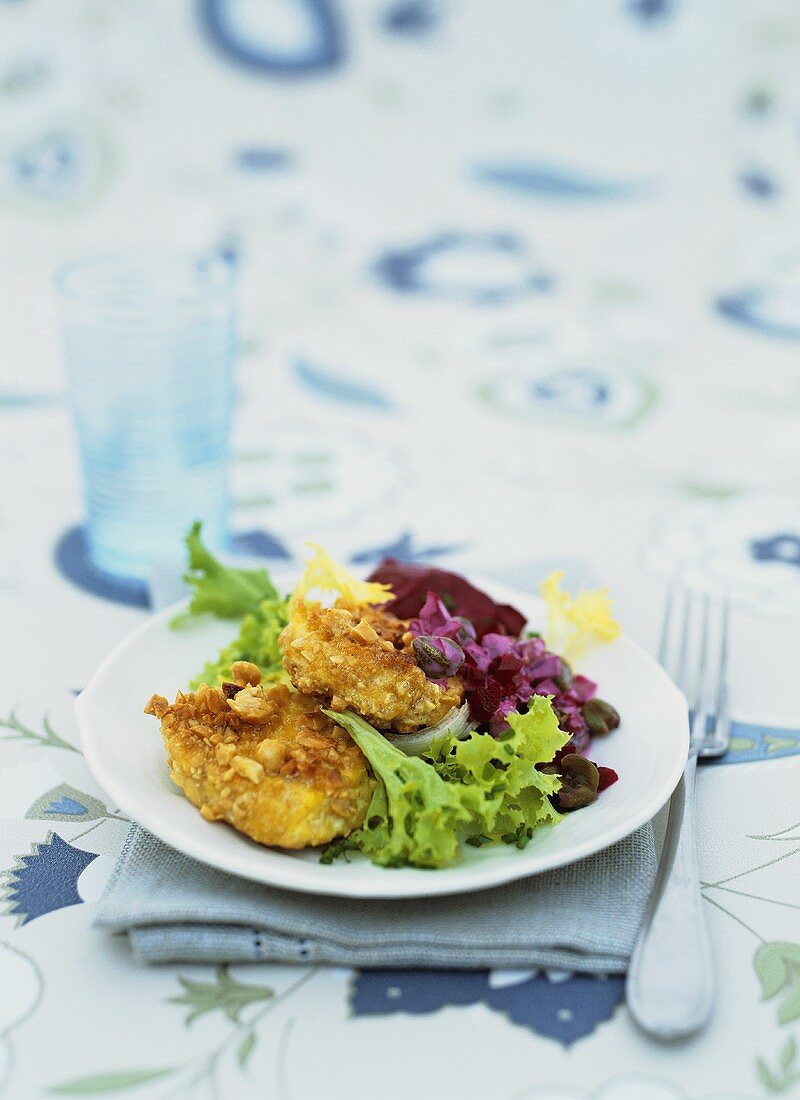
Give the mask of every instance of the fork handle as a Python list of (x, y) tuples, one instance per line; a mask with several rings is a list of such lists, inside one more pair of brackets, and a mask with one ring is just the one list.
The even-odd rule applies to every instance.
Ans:
[(676, 1039), (690, 1036), (703, 1028), (711, 1015), (714, 991), (711, 945), (702, 909), (695, 841), (695, 788), (697, 756), (692, 750), (680, 782), (671, 800), (663, 850), (656, 880), (631, 961), (626, 988), (629, 1011), (639, 1026), (652, 1036), (663, 1039)]

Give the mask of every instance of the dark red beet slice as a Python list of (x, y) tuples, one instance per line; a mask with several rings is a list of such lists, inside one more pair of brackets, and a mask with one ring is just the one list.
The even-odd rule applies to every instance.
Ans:
[(603, 766), (598, 766), (599, 780), (598, 787), (598, 791), (602, 791), (617, 781), (619, 777), (617, 772), (611, 768)]
[(419, 614), (429, 591), (435, 592), (443, 601), (452, 614), (462, 616), (471, 621), (479, 638), (488, 633), (498, 633), (518, 637), (526, 622), (524, 615), (510, 605), (497, 603), (460, 575), (426, 565), (403, 562), (393, 558), (385, 558), (371, 574), (369, 580), (391, 585), (395, 597), (385, 605), (386, 609), (402, 619), (414, 618)]

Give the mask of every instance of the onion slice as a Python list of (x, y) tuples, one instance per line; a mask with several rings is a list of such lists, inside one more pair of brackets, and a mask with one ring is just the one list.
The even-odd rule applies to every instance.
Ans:
[(449, 735), (459, 740), (465, 739), (479, 726), (478, 722), (470, 720), (468, 703), (465, 702), (460, 708), (453, 707), (437, 724), (409, 734), (401, 734), (391, 731), (386, 732), (385, 736), (398, 748), (410, 756), (420, 756), (428, 752), (433, 742), (443, 735)]

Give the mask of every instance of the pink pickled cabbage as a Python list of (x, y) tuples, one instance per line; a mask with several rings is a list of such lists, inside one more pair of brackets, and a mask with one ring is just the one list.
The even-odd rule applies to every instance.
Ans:
[(492, 733), (498, 734), (507, 728), (509, 714), (525, 710), (533, 695), (550, 696), (562, 730), (569, 734), (575, 751), (581, 752), (587, 748), (590, 740), (582, 712), (583, 705), (596, 694), (596, 685), (586, 677), (572, 675), (568, 665), (556, 654), (549, 652), (541, 637), (515, 638), (503, 633), (487, 632), (479, 639), (468, 621), (451, 613), (437, 594), (429, 590), (417, 617), (411, 621), (409, 630), (416, 637), (448, 639), (460, 645), (465, 657), (457, 673), (465, 685), (465, 693), (473, 720), (488, 726)]

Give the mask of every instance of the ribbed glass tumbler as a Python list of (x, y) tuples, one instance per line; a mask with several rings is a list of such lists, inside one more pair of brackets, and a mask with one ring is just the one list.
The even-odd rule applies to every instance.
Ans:
[(89, 548), (94, 564), (111, 575), (148, 580), (154, 567), (181, 558), (181, 540), (194, 519), (202, 520), (207, 542), (220, 547), (228, 537), (230, 437), (234, 392), (234, 371), (237, 349), (234, 273), (223, 260), (169, 253), (133, 251), (102, 255), (69, 264), (56, 277), (62, 308), (65, 362), (83, 472)]

